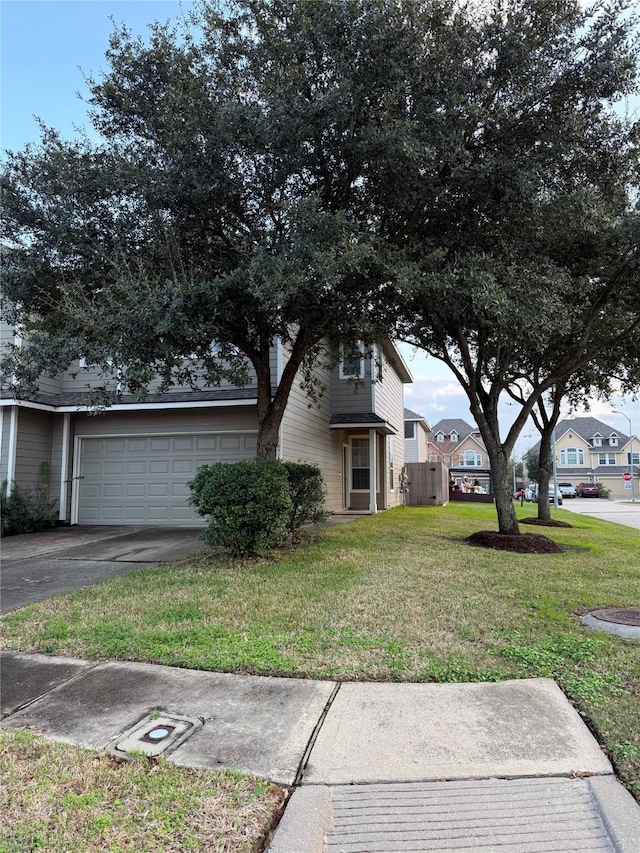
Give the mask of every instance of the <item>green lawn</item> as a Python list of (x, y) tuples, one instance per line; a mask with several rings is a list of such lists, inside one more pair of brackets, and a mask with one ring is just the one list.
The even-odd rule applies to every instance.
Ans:
[(0, 790), (0, 853), (68, 853), (73, 850), (82, 853), (133, 853), (188, 853), (199, 851), (210, 853), (254, 853), (259, 850), (276, 812), (282, 805), (283, 790), (262, 780), (230, 772), (178, 768), (167, 762), (155, 762), (140, 758), (126, 764), (118, 764), (103, 754), (98, 755), (60, 743), (49, 742), (26, 731), (0, 730), (0, 769), (3, 775)]
[[(222, 671), (338, 679), (428, 681), (494, 680), (537, 675), (555, 677), (609, 751), (621, 778), (640, 797), (640, 643), (583, 629), (578, 615), (594, 607), (639, 606), (640, 576), (640, 541), (636, 530), (559, 510), (557, 517), (574, 524), (573, 528), (529, 528), (532, 533), (545, 533), (569, 549), (560, 555), (523, 555), (469, 547), (463, 539), (475, 530), (496, 529), (494, 508), (486, 505), (451, 504), (444, 508), (401, 508), (336, 527), (295, 550), (257, 561), (233, 561), (217, 553), (203, 551), (185, 562), (135, 572), (84, 591), (61, 596), (8, 615), (2, 620), (6, 648), (99, 659), (119, 658)], [(521, 518), (534, 512), (535, 507), (517, 508)]]

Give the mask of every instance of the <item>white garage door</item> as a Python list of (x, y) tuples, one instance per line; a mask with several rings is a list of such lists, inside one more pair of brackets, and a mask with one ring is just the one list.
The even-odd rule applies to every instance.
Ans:
[(194, 525), (204, 523), (188, 503), (189, 490), (186, 485), (201, 465), (216, 462), (232, 462), (255, 458), (257, 435), (244, 433), (203, 434), (81, 438), (79, 451), (78, 524)]

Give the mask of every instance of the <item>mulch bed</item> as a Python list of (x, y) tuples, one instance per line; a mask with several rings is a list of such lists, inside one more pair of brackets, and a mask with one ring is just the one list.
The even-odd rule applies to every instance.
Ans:
[(554, 541), (540, 534), (520, 534), (516, 535), (499, 533), (494, 531), (480, 531), (468, 537), (465, 541), (472, 546), (489, 548), (519, 553), (550, 554), (562, 553), (565, 549)]
[(546, 520), (535, 517), (528, 517), (523, 519), (519, 519), (519, 523), (551, 527), (556, 527), (571, 528), (574, 526), (566, 522), (554, 519), (550, 519)]

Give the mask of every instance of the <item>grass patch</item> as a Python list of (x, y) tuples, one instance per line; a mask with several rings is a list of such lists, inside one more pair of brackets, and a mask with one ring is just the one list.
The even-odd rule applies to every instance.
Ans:
[[(401, 508), (336, 527), (299, 548), (261, 560), (232, 560), (217, 553), (202, 552), (185, 562), (133, 572), (90, 588), (35, 604), (3, 618), (4, 643), (7, 648), (98, 659), (116, 658), (222, 671), (352, 680), (465, 681), (548, 675), (556, 678), (609, 750), (620, 776), (640, 793), (640, 758), (633, 748), (640, 729), (640, 643), (590, 631), (581, 625), (578, 615), (595, 608), (638, 606), (640, 547), (636, 530), (561, 510), (556, 514), (574, 525), (545, 531), (564, 551), (556, 554), (522, 554), (470, 547), (464, 540), (476, 531), (496, 529), (495, 512), (491, 505), (452, 503), (443, 508)], [(519, 516), (535, 515), (536, 508), (522, 507)]]
[(0, 768), (3, 778), (0, 794), (0, 853), (67, 853), (72, 850), (90, 853), (135, 851), (139, 853), (232, 853), (256, 853), (282, 803), (283, 791), (277, 786), (238, 773), (178, 768), (167, 762), (138, 759), (126, 764), (116, 763), (104, 754), (97, 755), (64, 744), (49, 742), (27, 731), (0, 730)]

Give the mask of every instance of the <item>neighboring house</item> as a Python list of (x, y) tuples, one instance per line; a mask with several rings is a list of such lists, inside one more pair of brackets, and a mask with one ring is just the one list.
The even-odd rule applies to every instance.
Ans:
[(448, 466), (450, 474), (459, 484), (465, 476), (468, 480), (478, 479), (482, 486), (492, 492), (489, 461), (486, 449), (478, 429), (461, 419), (443, 419), (434, 425), (429, 435), (428, 461), (441, 461)]
[(429, 433), (431, 429), (426, 419), (422, 416), (410, 410), (405, 408), (404, 413), (405, 462), (406, 463), (427, 461), (428, 455), (428, 447)]
[[(634, 493), (636, 497), (640, 494), (640, 442), (636, 436), (630, 437), (613, 427), (593, 417), (577, 417), (560, 421), (555, 428), (556, 462), (558, 480), (571, 483), (575, 486), (582, 482), (602, 483), (617, 498), (630, 498), (631, 489), (625, 489), (623, 474), (630, 471), (633, 464), (634, 478)], [(539, 443), (532, 449), (539, 450)]]
[[(51, 496), (59, 501), (59, 520), (76, 524), (188, 525), (202, 523), (187, 500), (187, 483), (202, 464), (255, 458), (257, 430), (255, 383), (240, 389), (229, 385), (195, 391), (179, 387), (163, 394), (151, 391), (142, 403), (124, 395), (119, 403), (98, 413), (87, 405), (87, 386), (102, 384), (96, 371), (79, 363), (61, 377), (43, 380), (35, 398), (16, 401), (8, 391), (2, 394), (0, 413), (0, 479), (28, 488), (47, 480)], [(397, 480), (404, 464), (403, 385), (413, 380), (401, 356), (388, 340), (356, 359), (344, 356), (333, 370), (318, 366), (318, 378), (326, 388), (317, 403), (312, 403), (298, 383), (294, 384), (280, 431), (279, 454), (281, 459), (317, 463), (322, 470), (327, 490), (326, 508), (330, 511), (348, 509), (374, 512), (402, 503)], [(277, 384), (287, 356), (279, 342), (272, 348), (272, 378)], [(14, 333), (5, 326), (5, 339)]]

